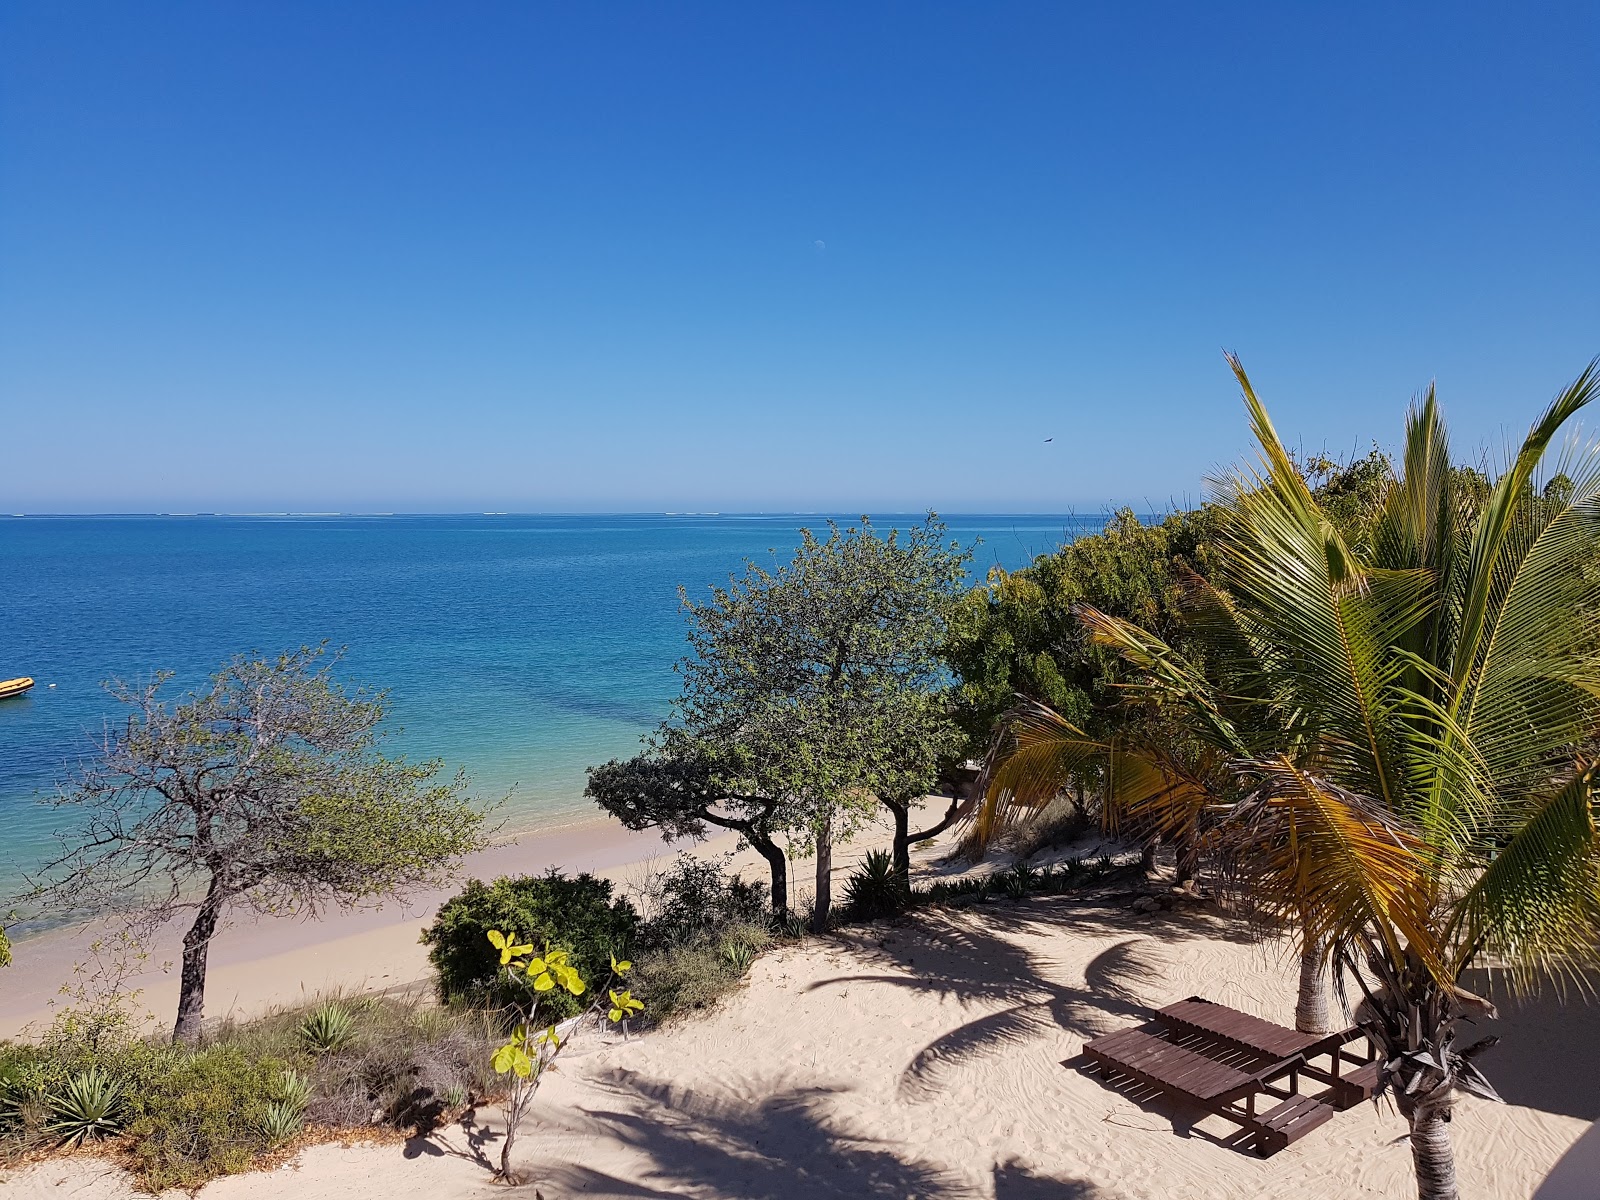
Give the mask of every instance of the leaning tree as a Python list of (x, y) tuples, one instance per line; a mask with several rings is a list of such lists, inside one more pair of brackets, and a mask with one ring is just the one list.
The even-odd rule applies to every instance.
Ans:
[(788, 911), (788, 863), (785, 849), (777, 841), (776, 814), (784, 797), (760, 792), (759, 773), (748, 768), (737, 746), (719, 748), (669, 726), (654, 734), (649, 749), (628, 760), (614, 760), (589, 769), (585, 794), (630, 830), (657, 829), (670, 841), (705, 838), (708, 825), (735, 832), (768, 863), (771, 882), (771, 903), (774, 917), (782, 922)]
[(462, 856), (480, 846), (484, 811), (467, 797), (465, 776), (438, 781), (439, 762), (413, 763), (380, 753), (378, 727), (387, 707), (385, 694), (346, 689), (333, 674), (333, 661), (318, 647), (275, 658), (239, 657), (222, 667), (205, 690), (171, 704), (161, 696), (170, 674), (160, 674), (144, 686), (108, 685), (113, 695), (132, 710), (124, 726), (106, 732), (98, 753), (46, 802), (83, 815), (23, 902), (55, 911), (124, 912), (143, 932), (190, 913), (183, 945), (175, 1040), (194, 1041), (200, 1035), (209, 946), (229, 911), (313, 915), (330, 906), (355, 907), (443, 881)]

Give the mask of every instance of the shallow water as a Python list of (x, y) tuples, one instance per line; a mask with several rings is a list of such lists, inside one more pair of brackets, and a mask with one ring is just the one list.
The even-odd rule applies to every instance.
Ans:
[[(677, 586), (699, 594), (750, 558), (788, 557), (801, 526), (824, 518), (785, 516), (182, 517), (0, 518), (0, 678), (31, 674), (39, 684), (26, 696), (0, 702), (0, 894), (47, 855), (65, 815), (36, 802), (93, 747), (93, 738), (119, 711), (101, 681), (175, 671), (174, 693), (196, 686), (229, 655), (254, 649), (269, 653), (323, 641), (348, 648), (342, 670), (351, 679), (392, 692), (392, 747), (468, 769), (479, 795), (512, 797), (505, 813), (513, 829), (555, 824), (589, 814), (581, 794), (585, 767), (636, 750), (639, 737), (664, 715), (677, 686), (671, 666), (684, 650)], [(1062, 516), (979, 516), (948, 519), (953, 538), (975, 546), (974, 575), (997, 563), (1012, 569), (1104, 520)], [(877, 517), (881, 529), (918, 519)]]

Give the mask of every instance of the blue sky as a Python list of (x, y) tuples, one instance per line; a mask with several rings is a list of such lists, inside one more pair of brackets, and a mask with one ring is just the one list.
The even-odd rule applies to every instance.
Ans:
[(1593, 5), (902, 4), (4, 4), (0, 17), (0, 508), (10, 511), (910, 509), (1053, 512), (1196, 498), (1203, 477), (1247, 450), (1242, 413), (1219, 349), (1241, 353), (1286, 437), (1339, 452), (1395, 439), (1406, 399), (1436, 377), (1463, 457), (1500, 446), (1599, 349), (1600, 9)]

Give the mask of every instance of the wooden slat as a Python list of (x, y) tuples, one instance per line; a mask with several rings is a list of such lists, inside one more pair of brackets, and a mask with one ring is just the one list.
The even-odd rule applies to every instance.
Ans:
[(1163, 1023), (1190, 1027), (1267, 1055), (1285, 1058), (1295, 1055), (1324, 1040), (1325, 1035), (1302, 1033), (1217, 1003), (1198, 998), (1191, 998), (1159, 1010), (1155, 1016)]
[(1298, 1096), (1286, 1101), (1258, 1117), (1254, 1125), (1260, 1130), (1255, 1140), (1257, 1152), (1263, 1155), (1270, 1155), (1305, 1136), (1333, 1117), (1336, 1111), (1333, 1107), (1307, 1096)]
[(1250, 1086), (1254, 1081), (1252, 1076), (1193, 1051), (1164, 1041), (1142, 1031), (1127, 1031), (1132, 1036), (1124, 1037), (1108, 1049), (1094, 1042), (1086, 1044), (1084, 1052), (1114, 1068), (1119, 1067), (1146, 1077), (1157, 1084), (1207, 1102), (1225, 1093)]

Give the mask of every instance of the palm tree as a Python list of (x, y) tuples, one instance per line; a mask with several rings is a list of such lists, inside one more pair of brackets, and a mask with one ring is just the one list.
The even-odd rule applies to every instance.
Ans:
[[(1458, 1091), (1498, 1098), (1474, 1061), (1493, 1039), (1458, 1047), (1459, 1023), (1494, 1009), (1461, 985), (1473, 965), (1501, 967), (1514, 985), (1596, 961), (1600, 926), (1600, 809), (1590, 748), (1600, 723), (1600, 447), (1570, 444), (1542, 493), (1534, 485), (1559, 431), (1600, 388), (1595, 363), (1553, 401), (1493, 485), (1451, 466), (1446, 430), (1431, 388), (1409, 413), (1403, 457), (1365, 538), (1348, 540), (1319, 505), (1280, 440), (1238, 361), (1231, 358), (1262, 452), (1260, 466), (1223, 483), (1222, 582), (1197, 610), (1215, 672), (1203, 673), (1141, 629), (1091, 611), (1080, 614), (1096, 638), (1143, 668), (1146, 686), (1182, 705), (1191, 726), (1222, 746), (1240, 729), (1224, 713), (1254, 711), (1251, 735), (1234, 737), (1227, 768), (1239, 782), (1221, 826), (1263, 903), (1297, 925), (1308, 960), (1329, 966), (1382, 1055), (1379, 1083), (1408, 1122), (1420, 1197), (1453, 1200), (1458, 1195), (1448, 1123)], [(999, 787), (990, 806), (1009, 802)]]

